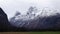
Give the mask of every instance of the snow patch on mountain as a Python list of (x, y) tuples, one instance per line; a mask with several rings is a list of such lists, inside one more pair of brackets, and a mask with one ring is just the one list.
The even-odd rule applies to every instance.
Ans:
[[(26, 12), (30, 14), (28, 14), (21, 15), (15, 16), (16, 21), (17, 20), (19, 19), (24, 20), (30, 20), (35, 18), (35, 17), (39, 18), (37, 16), (41, 17), (45, 17), (52, 16), (58, 14), (60, 14), (59, 10), (57, 9), (48, 8), (44, 8), (41, 10), (39, 9), (38, 11), (36, 8), (32, 8), (35, 10), (29, 12), (29, 11)], [(30, 7), (30, 9), (31, 9), (31, 8)], [(40, 10), (40, 11), (39, 12), (39, 10)], [(32, 13), (30, 13), (30, 12), (31, 12)]]

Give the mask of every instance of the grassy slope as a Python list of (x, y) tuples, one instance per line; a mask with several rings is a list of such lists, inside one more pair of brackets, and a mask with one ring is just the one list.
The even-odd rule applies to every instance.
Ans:
[(32, 32), (29, 34), (60, 34), (60, 32)]

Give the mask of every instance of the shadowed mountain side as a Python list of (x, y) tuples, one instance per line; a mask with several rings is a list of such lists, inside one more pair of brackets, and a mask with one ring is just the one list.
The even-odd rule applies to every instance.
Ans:
[(10, 22), (9, 24), (8, 19), (6, 13), (1, 9), (3, 8), (0, 8), (0, 31), (10, 31), (8, 30), (12, 27), (10, 27)]
[[(58, 14), (53, 16), (46, 17), (42, 18), (41, 17), (36, 20), (34, 20), (31, 22), (33, 25), (30, 24), (30, 26), (26, 28), (30, 28), (30, 29), (27, 29), (27, 31), (60, 31), (60, 14)], [(37, 25), (34, 25), (33, 23), (36, 23)], [(36, 22), (37, 22), (37, 23)], [(31, 27), (31, 28), (30, 27)]]
[[(38, 18), (37, 20), (31, 22), (31, 23), (36, 23), (37, 24), (37, 26), (36, 25), (32, 25), (30, 26), (31, 28), (30, 31), (60, 31), (60, 14), (54, 15), (54, 16), (44, 17), (44, 18), (42, 18), (40, 17), (40, 18)], [(36, 22), (37, 22), (37, 23)], [(32, 26), (32, 27), (31, 27)], [(36, 27), (35, 26), (36, 26)], [(35, 28), (34, 27), (35, 27)], [(33, 28), (34, 28), (34, 29)]]
[[(24, 29), (26, 29), (25, 31), (60, 31), (60, 14), (57, 13), (56, 15), (50, 16), (49, 17), (44, 17), (42, 18), (42, 17), (40, 17), (36, 19), (31, 21), (29, 21), (27, 22), (27, 21), (24, 21), (25, 24), (22, 26)], [(23, 24), (23, 22), (21, 23), (21, 21), (20, 20), (18, 20), (15, 23), (21, 23), (20, 25)], [(19, 29), (20, 27), (17, 27), (18, 29), (17, 31), (20, 31), (20, 29)], [(15, 17), (13, 17), (13, 21), (14, 21)], [(29, 22), (29, 25), (26, 25)], [(26, 23), (25, 23), (26, 22)]]
[(16, 27), (12, 26), (11, 25), (8, 20), (6, 13), (1, 9), (3, 8), (0, 8), (0, 32), (12, 31), (16, 31), (18, 29)]
[[(60, 14), (57, 14), (57, 15), (46, 17), (42, 18), (39, 18), (39, 20), (38, 24), (36, 28), (38, 29), (36, 30), (40, 29), (38, 30), (44, 30), (48, 31), (49, 30), (53, 31), (54, 30), (58, 30), (56, 31), (60, 30)], [(43, 21), (43, 19), (44, 19), (44, 20)]]

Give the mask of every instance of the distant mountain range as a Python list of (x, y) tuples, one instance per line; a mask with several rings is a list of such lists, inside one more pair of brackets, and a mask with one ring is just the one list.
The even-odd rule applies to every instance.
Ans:
[(29, 30), (38, 29), (36, 30), (41, 29), (59, 29), (60, 27), (59, 23), (60, 21), (60, 13), (57, 9), (49, 8), (38, 9), (35, 7), (30, 7), (26, 13), (27, 14), (22, 15), (21, 13), (17, 12), (14, 17), (13, 16), (10, 20), (10, 24), (11, 24), (16, 27), (18, 28), (23, 27)]
[(8, 20), (7, 15), (3, 10), (4, 9), (0, 8), (0, 32), (14, 32), (14, 31), (18, 32), (22, 31), (20, 32), (24, 31), (24, 32), (28, 31), (32, 31), (30, 32), (35, 31), (60, 31), (60, 12), (58, 10), (54, 9), (50, 8), (52, 9), (48, 8), (38, 9), (35, 7), (30, 7), (26, 13), (27, 14), (23, 14), (23, 16), (20, 12), (16, 12), (15, 16), (14, 16), (9, 20), (11, 21)]

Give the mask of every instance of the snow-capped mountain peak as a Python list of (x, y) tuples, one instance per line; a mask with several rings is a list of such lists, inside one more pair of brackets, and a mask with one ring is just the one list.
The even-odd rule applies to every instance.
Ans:
[[(37, 8), (31, 7), (31, 8), (29, 8), (29, 10), (26, 12), (26, 14), (24, 14), (23, 15), (19, 13), (19, 14), (18, 14), (14, 16), (13, 19), (11, 19), (11, 24), (17, 27), (22, 27), (23, 25), (24, 27), (29, 27), (28, 25), (31, 24), (31, 25), (34, 25), (32, 24), (36, 20), (36, 22), (34, 24), (37, 25), (38, 22), (37, 22), (37, 20), (39, 21), (40, 20), (39, 18), (44, 18), (44, 17), (54, 16), (54, 15), (60, 14), (60, 12), (57, 9), (52, 9), (52, 8), (43, 8), (43, 9), (37, 9)], [(45, 19), (42, 20), (42, 21), (45, 21)], [(32, 10), (31, 8), (33, 8)], [(36, 9), (36, 11), (35, 10)], [(32, 22), (32, 21), (34, 21)], [(31, 22), (32, 22), (32, 23)], [(28, 25), (27, 25), (28, 24)], [(25, 26), (24, 25), (25, 25)], [(32, 27), (32, 26), (31, 27)]]

